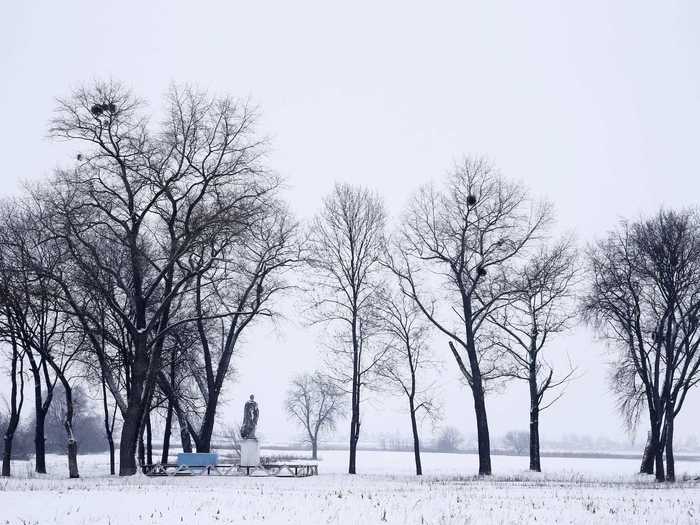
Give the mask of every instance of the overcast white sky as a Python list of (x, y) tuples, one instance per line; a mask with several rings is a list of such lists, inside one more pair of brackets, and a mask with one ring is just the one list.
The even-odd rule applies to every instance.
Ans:
[[(311, 216), (336, 179), (366, 185), (382, 193), (392, 214), (397, 215), (411, 192), (422, 183), (441, 177), (462, 154), (487, 155), (509, 177), (524, 181), (534, 192), (555, 202), (561, 228), (575, 230), (583, 243), (611, 228), (620, 217), (633, 217), (666, 206), (695, 206), (700, 198), (700, 2), (517, 2), (350, 2), (194, 2), (57, 2), (6, 2), (0, 15), (0, 146), (2, 193), (13, 193), (21, 180), (43, 177), (64, 160), (65, 151), (44, 138), (54, 99), (82, 82), (111, 77), (125, 82), (157, 108), (170, 82), (188, 82), (216, 92), (251, 98), (262, 110), (261, 130), (272, 137), (271, 167), (287, 178), (292, 207), (302, 219)], [(277, 440), (294, 434), (281, 409), (289, 377), (321, 362), (316, 334), (297, 322), (280, 322), (274, 332), (268, 324), (252, 333), (236, 362), (239, 380), (228, 389), (229, 406), (222, 411), (224, 423), (238, 423), (246, 395), (253, 391), (261, 406), (261, 434)], [(583, 328), (574, 335), (556, 340), (550, 351), (569, 353), (583, 374), (558, 404), (544, 414), (541, 427), (544, 439), (572, 432), (623, 438), (624, 433), (606, 385), (605, 349)], [(442, 389), (446, 423), (474, 433), (472, 397), (460, 383), (445, 341), (436, 339), (435, 352), (447, 360)], [(487, 401), (492, 434), (527, 428), (527, 391), (518, 386)], [(367, 405), (362, 431), (409, 433), (408, 420), (383, 396)], [(694, 394), (678, 423), (678, 436), (700, 432), (700, 394)]]

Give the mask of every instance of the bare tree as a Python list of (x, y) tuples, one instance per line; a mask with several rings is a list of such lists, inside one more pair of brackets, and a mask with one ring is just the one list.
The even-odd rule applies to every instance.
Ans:
[[(58, 172), (50, 187), (33, 191), (35, 204), (32, 209), (39, 230), (45, 234), (45, 242), (61, 253), (60, 263), (52, 268), (36, 268), (59, 284), (67, 309), (79, 320), (122, 415), (119, 475), (130, 475), (136, 472), (135, 451), (148, 414), (161, 367), (164, 341), (168, 333), (181, 324), (194, 322), (183, 305), (183, 296), (195, 278), (215, 265), (222, 250), (231, 243), (259, 212), (259, 199), (277, 185), (261, 166), (262, 142), (254, 136), (254, 111), (230, 98), (213, 98), (190, 89), (172, 89), (167, 100), (167, 116), (160, 131), (151, 131), (140, 101), (118, 83), (98, 83), (90, 89), (77, 89), (70, 97), (61, 100), (50, 129), (52, 136), (82, 146), (74, 168)], [(118, 322), (124, 333), (104, 333), (106, 344), (101, 341), (103, 325), (93, 305), (105, 305), (112, 323)], [(122, 374), (122, 389), (114, 373)]]
[(545, 394), (564, 385), (574, 374), (573, 366), (557, 377), (552, 365), (543, 358), (545, 343), (550, 346), (554, 336), (570, 328), (576, 316), (573, 287), (577, 272), (576, 251), (571, 238), (565, 238), (550, 246), (543, 246), (513, 274), (513, 290), (505, 304), (489, 314), (488, 319), (497, 329), (493, 335), (493, 345), (504, 350), (507, 362), (505, 375), (528, 382), (530, 402), (530, 470), (541, 472), (539, 433), (540, 413), (556, 402), (562, 395), (562, 390), (551, 399), (545, 400)]
[(115, 475), (116, 471), (115, 466), (115, 447), (113, 437), (117, 412), (116, 402), (111, 409), (111, 415), (110, 413), (110, 409), (106, 383), (103, 377), (101, 379), (101, 388), (103, 408), (103, 413), (104, 417), (103, 421), (105, 432), (105, 436), (107, 440), (108, 444), (110, 468), (110, 475)]
[(418, 306), (403, 293), (395, 294), (386, 291), (381, 296), (377, 309), (382, 322), (382, 331), (386, 339), (387, 350), (375, 373), (387, 381), (389, 386), (407, 398), (413, 439), (414, 460), (417, 475), (422, 475), (422, 470), (418, 424), (418, 415), (422, 413), (435, 419), (439, 415), (433, 395), (435, 383), (425, 383), (425, 375), (428, 370), (436, 370), (438, 363), (431, 356), (428, 346), (428, 338), (430, 327)]
[[(33, 270), (31, 261), (40, 259), (46, 264), (50, 259), (45, 251), (37, 249), (38, 240), (32, 229), (27, 227), (21, 208), (12, 203), (5, 203), (0, 231), (0, 243), (2, 247), (4, 266), (2, 270), (4, 282), (2, 298), (8, 315), (12, 316), (12, 322), (9, 326), (15, 331), (14, 337), (21, 344), (29, 362), (34, 382), (35, 412), (35, 447), (37, 472), (45, 473), (46, 436), (45, 431), (46, 418), (52, 405), (56, 383), (61, 383), (66, 400), (66, 417), (64, 424), (68, 441), (68, 453), (69, 475), (73, 478), (79, 477), (77, 462), (77, 441), (72, 428), (73, 405), (68, 373), (81, 343), (76, 341), (81, 337), (73, 333), (71, 319), (62, 310), (56, 299), (56, 286), (51, 280)], [(46, 390), (44, 395), (42, 384)]]
[(380, 198), (366, 189), (337, 183), (332, 193), (324, 199), (322, 209), (313, 221), (309, 238), (308, 262), (312, 272), (312, 306), (316, 322), (329, 323), (337, 327), (331, 362), (333, 374), (339, 382), (350, 385), (351, 403), (349, 473), (356, 474), (356, 454), (361, 422), (360, 414), (361, 390), (368, 382), (369, 375), (380, 358), (381, 351), (372, 343), (377, 328), (374, 310), (381, 281), (381, 259), (384, 246), (385, 210)]
[(456, 452), (459, 448), (463, 441), (463, 437), (457, 428), (450, 426), (446, 426), (441, 431), (436, 441), (436, 450), (440, 452)]
[(289, 416), (299, 422), (307, 436), (312, 449), (312, 459), (316, 460), (318, 456), (318, 448), (319, 436), (322, 432), (334, 430), (339, 418), (343, 415), (344, 411), (342, 403), (345, 393), (334, 383), (320, 373), (316, 372), (303, 374), (294, 378), (286, 398), (286, 409)]
[[(589, 249), (588, 258), (593, 280), (582, 305), (587, 318), (612, 343), (617, 351), (613, 386), (629, 424), (635, 425), (643, 408), (647, 408), (650, 427), (650, 437), (642, 464), (642, 472), (650, 473), (653, 464), (657, 480), (675, 481), (673, 446), (674, 420), (682, 408), (688, 391), (700, 381), (700, 330), (700, 215), (696, 210), (674, 211), (663, 210), (653, 217), (631, 223), (625, 222)], [(666, 454), (666, 471), (664, 471), (664, 450)]]
[[(486, 381), (501, 376), (498, 364), (491, 359), (491, 346), (483, 328), (489, 314), (502, 305), (510, 292), (508, 275), (512, 270), (513, 260), (523, 255), (549, 220), (549, 207), (545, 204), (533, 204), (523, 186), (507, 182), (484, 160), (468, 158), (448, 177), (442, 190), (430, 185), (421, 189), (413, 198), (405, 215), (397, 241), (397, 254), (391, 261), (392, 270), (399, 278), (403, 292), (413, 299), (437, 330), (449, 337), (449, 347), (460, 371), (471, 389), (476, 420), (479, 455), (479, 475), (491, 475), (490, 443), (485, 400)], [(431, 289), (431, 280), (439, 280), (439, 290)]]
[(12, 313), (3, 315), (2, 338), (10, 342), (11, 347), (10, 366), (9, 374), (11, 383), (9, 409), (9, 413), (6, 421), (0, 421), (0, 427), (4, 431), (3, 439), (2, 477), (9, 477), (11, 473), (11, 465), (13, 441), (18, 427), (24, 400), (24, 358), (22, 350), (15, 336), (15, 330), (12, 324)]
[(525, 453), (531, 445), (531, 432), (512, 431), (508, 431), (504, 437), (504, 445), (509, 448), (519, 455)]

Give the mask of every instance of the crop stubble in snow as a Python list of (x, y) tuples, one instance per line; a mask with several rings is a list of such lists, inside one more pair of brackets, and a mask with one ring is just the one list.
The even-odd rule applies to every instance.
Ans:
[(636, 461), (628, 462), (587, 463), (593, 472), (583, 473), (565, 468), (579, 464), (571, 461), (555, 470), (541, 475), (524, 472), (519, 466), (522, 458), (500, 458), (502, 474), (483, 480), (460, 476), (454, 471), (470, 472), (461, 462), (472, 462), (470, 458), (426, 454), (426, 462), (436, 472), (420, 480), (407, 474), (387, 475), (402, 458), (392, 453), (365, 454), (368, 470), (374, 473), (351, 476), (341, 474), (346, 454), (326, 452), (320, 476), (302, 479), (226, 477), (150, 478), (140, 475), (130, 478), (111, 478), (104, 475), (104, 458), (83, 456), (83, 480), (60, 479), (65, 476), (65, 459), (51, 457), (49, 476), (32, 476), (30, 465), (14, 464), (19, 477), (0, 481), (0, 524), (42, 524), (69, 523), (73, 525), (131, 524), (306, 523), (349, 523), (439, 524), (606, 523), (618, 525), (648, 523), (700, 523), (700, 492), (697, 482), (683, 482), (673, 486), (656, 484), (651, 479), (627, 473), (636, 466)]

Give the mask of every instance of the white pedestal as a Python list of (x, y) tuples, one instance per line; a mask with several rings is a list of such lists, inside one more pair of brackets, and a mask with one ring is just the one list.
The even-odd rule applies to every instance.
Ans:
[(240, 452), (241, 458), (240, 465), (243, 467), (252, 467), (259, 466), (260, 462), (259, 444), (257, 439), (242, 439), (241, 442)]

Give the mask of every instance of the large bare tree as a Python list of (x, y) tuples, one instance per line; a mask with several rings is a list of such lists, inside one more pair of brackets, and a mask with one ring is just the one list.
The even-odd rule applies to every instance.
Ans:
[[(188, 89), (171, 89), (166, 101), (166, 116), (160, 128), (154, 130), (144, 113), (142, 102), (120, 84), (99, 82), (88, 88), (81, 88), (60, 101), (49, 131), (54, 138), (70, 141), (77, 149), (76, 166), (59, 171), (49, 186), (33, 191), (35, 220), (48, 243), (61, 253), (61, 264), (42, 270), (59, 284), (67, 307), (81, 324), (122, 415), (119, 475), (130, 475), (136, 472), (135, 451), (144, 427), (161, 367), (164, 339), (173, 328), (193, 321), (182, 306), (183, 295), (197, 277), (217, 263), (219, 254), (239, 236), (259, 213), (259, 200), (278, 184), (261, 166), (262, 142), (254, 132), (255, 113), (232, 98), (216, 98)], [(103, 325), (94, 304), (102, 304), (123, 327), (125, 338), (119, 341), (112, 333), (102, 333)], [(115, 369), (123, 373), (122, 389), (115, 377)]]
[(403, 292), (413, 299), (435, 328), (449, 338), (448, 345), (460, 371), (471, 389), (477, 426), (480, 475), (491, 475), (490, 444), (485, 395), (486, 381), (500, 375), (499, 367), (490, 357), (491, 346), (483, 328), (488, 315), (503, 304), (511, 290), (508, 285), (513, 260), (523, 256), (549, 220), (549, 208), (546, 204), (534, 203), (523, 186), (506, 181), (486, 160), (467, 158), (447, 177), (442, 188), (431, 184), (420, 189), (412, 199), (404, 216), (397, 240), (397, 252), (391, 262), (392, 269), (399, 278)]
[[(650, 473), (654, 469), (657, 480), (675, 481), (675, 465), (673, 447), (674, 420), (682, 408), (688, 392), (700, 379), (700, 215), (695, 209), (679, 211), (663, 210), (650, 218), (621, 224), (589, 249), (588, 258), (591, 274), (591, 283), (583, 304), (584, 312), (600, 333), (612, 343), (616, 353), (613, 389), (619, 397), (621, 409), (630, 423), (635, 425), (644, 406), (648, 412), (650, 431), (641, 472)], [(664, 472), (664, 450), (666, 457), (666, 468)]]
[(333, 333), (332, 356), (330, 362), (333, 376), (348, 387), (351, 394), (349, 473), (356, 474), (356, 453), (361, 424), (360, 411), (362, 386), (366, 386), (370, 374), (380, 357), (381, 351), (373, 341), (378, 326), (374, 311), (381, 282), (382, 267), (381, 263), (385, 240), (384, 235), (386, 216), (383, 203), (377, 195), (364, 188), (343, 184), (336, 184), (331, 194), (324, 199), (322, 208), (312, 222), (308, 245), (308, 261), (312, 274), (312, 308), (315, 322), (328, 323), (338, 328)]
[(530, 400), (529, 415), (529, 434), (530, 470), (541, 472), (539, 432), (540, 413), (559, 399), (562, 394), (562, 390), (547, 400), (546, 395), (564, 385), (572, 376), (574, 371), (572, 366), (556, 375), (552, 364), (543, 358), (545, 343), (550, 348), (555, 335), (571, 328), (576, 316), (574, 288), (577, 271), (576, 249), (571, 238), (565, 238), (549, 246), (543, 245), (513, 274), (512, 291), (504, 306), (489, 313), (488, 320), (497, 328), (493, 335), (493, 344), (503, 350), (507, 362), (504, 366), (506, 375), (527, 382)]
[(318, 459), (318, 449), (319, 437), (322, 432), (334, 430), (339, 419), (344, 413), (343, 398), (346, 394), (337, 385), (319, 372), (301, 374), (294, 378), (288, 391), (285, 404), (288, 415), (293, 419), (300, 423), (312, 449), (312, 459)]

